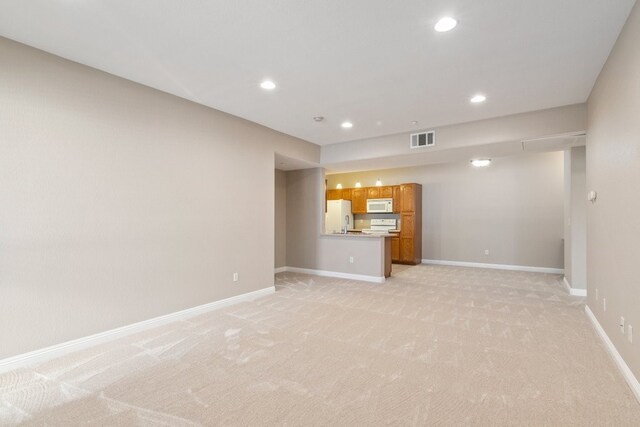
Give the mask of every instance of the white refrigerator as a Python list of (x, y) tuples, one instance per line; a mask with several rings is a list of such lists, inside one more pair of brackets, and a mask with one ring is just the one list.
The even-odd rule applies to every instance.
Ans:
[(331, 200), (327, 202), (327, 211), (325, 219), (325, 232), (328, 233), (341, 232), (343, 227), (345, 226), (349, 229), (354, 229), (353, 216), (351, 206), (351, 201), (345, 200)]

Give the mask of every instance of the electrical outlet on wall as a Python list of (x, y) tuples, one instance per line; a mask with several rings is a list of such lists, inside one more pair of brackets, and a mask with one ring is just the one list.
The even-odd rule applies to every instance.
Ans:
[(233, 281), (236, 282), (239, 280), (239, 275), (236, 271), (234, 274), (233, 272)]
[(354, 257), (352, 256), (349, 257), (349, 261), (352, 265), (354, 262)]
[(629, 343), (632, 343), (633, 335), (633, 329), (631, 325), (628, 325), (628, 331), (627, 336)]
[(487, 249), (485, 249), (484, 252), (485, 255), (489, 255), (489, 250)]

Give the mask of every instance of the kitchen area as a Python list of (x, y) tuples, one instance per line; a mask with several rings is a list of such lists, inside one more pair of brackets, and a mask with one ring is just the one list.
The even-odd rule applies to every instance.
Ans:
[(393, 263), (413, 265), (421, 263), (422, 251), (422, 185), (414, 183), (387, 186), (377, 185), (373, 187), (326, 188), (325, 225), (325, 236), (334, 236), (343, 238), (368, 239), (384, 239), (384, 277), (390, 277)]

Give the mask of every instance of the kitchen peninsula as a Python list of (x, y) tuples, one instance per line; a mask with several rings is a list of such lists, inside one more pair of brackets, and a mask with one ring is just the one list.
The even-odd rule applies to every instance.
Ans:
[[(351, 274), (359, 275), (368, 280), (382, 282), (385, 278), (390, 276), (392, 271), (391, 248), (392, 234), (367, 234), (350, 232), (345, 234), (333, 233), (327, 233), (320, 236), (321, 253), (324, 257), (320, 261), (321, 265), (331, 266), (331, 269), (347, 272)], [(370, 280), (376, 278), (379, 280)]]
[(317, 262), (323, 271), (344, 273), (345, 277), (376, 282), (382, 282), (392, 274), (392, 262), (413, 265), (421, 263), (422, 229), (422, 189), (420, 184), (410, 183), (395, 186), (326, 190), (324, 232), (319, 237)]

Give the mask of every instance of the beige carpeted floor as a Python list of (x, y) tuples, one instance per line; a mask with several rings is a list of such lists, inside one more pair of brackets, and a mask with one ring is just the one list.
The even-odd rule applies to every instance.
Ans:
[(640, 406), (611, 361), (584, 314), (581, 300), (567, 295), (556, 275), (436, 266), (419, 266), (396, 272), (395, 276), (382, 285), (288, 273), (277, 274), (277, 294), (253, 302), (244, 303), (86, 350), (31, 368), (0, 375), (0, 424), (71, 425), (90, 423), (101, 425), (341, 425), (440, 425), (623, 426), (640, 425)]

